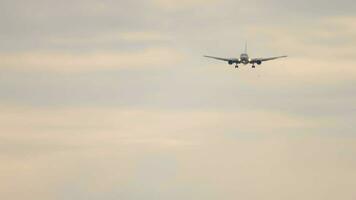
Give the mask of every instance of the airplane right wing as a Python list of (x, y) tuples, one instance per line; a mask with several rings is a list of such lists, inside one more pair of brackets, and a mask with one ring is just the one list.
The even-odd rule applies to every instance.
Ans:
[(214, 59), (223, 61), (227, 61), (229, 64), (238, 63), (240, 62), (239, 59), (233, 58), (223, 58), (211, 56), (203, 56), (205, 57)]

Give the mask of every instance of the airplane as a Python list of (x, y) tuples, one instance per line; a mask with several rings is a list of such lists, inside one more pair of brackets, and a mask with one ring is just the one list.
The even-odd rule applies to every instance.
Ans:
[(249, 56), (247, 53), (247, 42), (245, 45), (245, 51), (240, 56), (240, 58), (223, 58), (211, 56), (207, 56), (205, 55), (204, 57), (215, 59), (228, 62), (229, 65), (231, 65), (235, 63), (235, 68), (236, 68), (240, 67), (237, 65), (242, 64), (246, 65), (248, 64), (252, 64), (252, 68), (255, 68), (255, 64), (261, 65), (262, 63), (263, 62), (276, 59), (283, 58), (287, 57), (288, 56), (283, 56), (264, 58), (249, 58)]

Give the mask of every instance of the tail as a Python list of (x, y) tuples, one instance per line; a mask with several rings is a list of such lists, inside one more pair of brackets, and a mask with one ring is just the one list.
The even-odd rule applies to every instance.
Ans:
[(244, 53), (247, 54), (247, 49), (248, 51), (247, 46), (247, 42), (245, 42), (245, 48)]

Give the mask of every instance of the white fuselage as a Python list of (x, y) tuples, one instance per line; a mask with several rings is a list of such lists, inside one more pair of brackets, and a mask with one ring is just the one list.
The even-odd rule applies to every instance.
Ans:
[(248, 54), (244, 53), (240, 55), (240, 62), (245, 65), (249, 64), (250, 62), (250, 60)]

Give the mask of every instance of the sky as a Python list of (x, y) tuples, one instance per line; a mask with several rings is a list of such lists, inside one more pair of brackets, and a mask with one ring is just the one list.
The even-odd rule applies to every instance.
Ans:
[[(356, 199), (356, 89), (356, 2), (349, 0), (330, 1), (232, 0), (143, 0), (139, 1), (107, 0), (27, 0), (1, 0), (0, 8), (0, 199), (59, 200), (95, 200), (99, 199), (144, 200), (196, 200), (237, 199), (260, 200), (332, 200), (336, 199), (351, 200)], [(288, 55), (288, 58), (267, 62), (253, 69), (249, 66), (242, 66), (238, 69), (223, 62), (202, 58), (205, 54), (223, 57), (239, 57), (247, 40), (249, 56), (254, 57)]]

